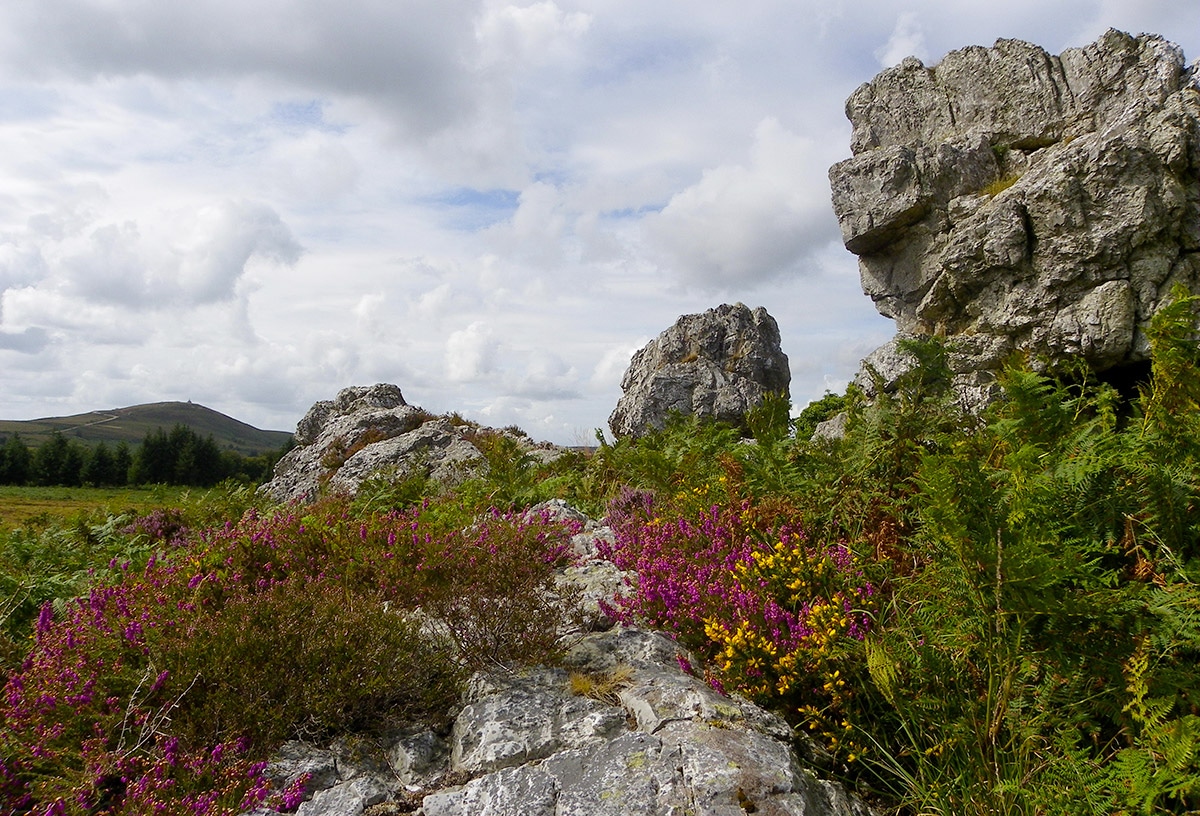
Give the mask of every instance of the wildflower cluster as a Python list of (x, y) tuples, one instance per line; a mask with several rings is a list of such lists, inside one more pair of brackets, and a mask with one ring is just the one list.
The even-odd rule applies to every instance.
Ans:
[[(0, 705), (0, 812), (38, 815), (95, 813), (212, 816), (250, 811), (259, 806), (295, 807), (304, 795), (303, 785), (271, 797), (263, 760), (282, 739), (300, 736), (319, 739), (341, 728), (389, 727), (400, 720), (437, 723), (457, 698), (466, 667), (546, 657), (563, 625), (562, 599), (553, 592), (554, 567), (566, 558), (570, 537), (579, 527), (539, 513), (491, 513), (467, 526), (434, 508), (355, 517), (345, 501), (328, 501), (299, 512), (247, 513), (237, 522), (189, 533), (174, 518), (158, 515), (128, 524), (127, 535), (173, 545), (140, 568), (113, 562), (82, 599), (42, 606), (26, 658), (8, 679)], [(442, 619), (442, 627), (422, 625), (431, 616)]]
[(852, 667), (861, 665), (861, 646), (870, 626), (876, 590), (864, 576), (856, 558), (845, 545), (813, 546), (792, 524), (788, 506), (756, 506), (749, 502), (712, 507), (695, 520), (657, 516), (652, 496), (628, 492), (613, 503), (609, 519), (616, 533), (615, 542), (601, 549), (618, 567), (636, 572), (636, 588), (617, 599), (617, 613), (627, 620), (637, 618), (668, 630), (705, 656), (710, 668), (710, 682), (719, 689), (741, 692), (789, 713), (849, 758), (862, 750), (848, 742), (852, 689), (848, 682)]
[(151, 543), (175, 545), (187, 542), (188, 528), (182, 512), (178, 508), (163, 509), (159, 508), (136, 518), (121, 531), (128, 535), (143, 534)]
[(207, 746), (184, 745), (170, 735), (171, 716), (180, 702), (178, 691), (171, 687), (169, 671), (159, 671), (151, 654), (149, 630), (168, 625), (177, 601), (170, 589), (172, 571), (152, 563), (144, 573), (119, 584), (94, 588), (87, 597), (67, 606), (64, 617), (56, 619), (49, 603), (43, 607), (36, 626), (33, 647), (20, 672), (9, 679), (0, 708), (0, 751), (4, 758), (0, 774), (0, 803), (11, 811), (49, 816), (55, 814), (106, 812), (117, 814), (184, 813), (200, 816), (238, 812), (266, 801), (268, 792), (263, 765), (249, 761), (248, 746), (243, 740), (219, 741)]
[(843, 543), (822, 548), (810, 546), (802, 535), (784, 529), (770, 549), (755, 549), (748, 559), (736, 565), (734, 575), (741, 590), (739, 597), (752, 599), (752, 603), (726, 609), (705, 619), (705, 635), (715, 647), (717, 669), (736, 689), (756, 699), (785, 707), (823, 739), (830, 748), (841, 750), (851, 762), (864, 748), (851, 739), (852, 686), (846, 684), (859, 660), (860, 645), (869, 631), (876, 589), (865, 579), (854, 555)]

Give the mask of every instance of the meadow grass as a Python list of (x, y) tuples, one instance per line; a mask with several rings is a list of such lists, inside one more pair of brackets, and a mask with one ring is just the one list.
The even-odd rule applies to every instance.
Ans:
[(0, 531), (7, 531), (28, 525), (43, 526), (56, 521), (68, 521), (92, 515), (115, 515), (131, 511), (142, 515), (156, 509), (181, 507), (188, 488), (163, 486), (104, 488), (64, 487), (0, 486)]

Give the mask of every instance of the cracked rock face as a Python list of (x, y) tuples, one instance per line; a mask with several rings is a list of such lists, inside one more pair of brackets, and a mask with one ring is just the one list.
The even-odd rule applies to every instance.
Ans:
[(845, 108), (853, 127), (852, 157), (830, 168), (833, 203), (847, 248), (858, 255), (863, 288), (881, 313), (895, 320), (899, 336), (945, 336), (953, 341), (951, 363), (964, 404), (975, 409), (988, 401), (994, 374), (1014, 352), (1025, 352), (1034, 365), (1051, 369), (1070, 358), (1081, 358), (1097, 373), (1146, 360), (1149, 353), (1143, 330), (1176, 283), (1200, 293), (1200, 86), (1178, 47), (1154, 35), (1134, 36), (1111, 30), (1094, 43), (1053, 56), (1037, 46), (1014, 40), (952, 52), (932, 68), (911, 57), (853, 92)]
[(767, 392), (789, 394), (790, 379), (788, 359), (780, 347), (780, 335), (776, 321), (761, 307), (752, 310), (741, 304), (723, 305), (700, 314), (681, 316), (675, 323), (634, 355), (621, 383), (623, 394), (609, 420), (610, 429), (616, 437), (637, 437), (664, 427), (671, 412), (707, 417), (744, 427), (746, 412), (760, 403)]
[(497, 816), (601, 816), (695, 814), (706, 816), (742, 816), (745, 812), (802, 816), (862, 816), (866, 809), (839, 786), (820, 779), (801, 765), (790, 746), (791, 729), (779, 719), (745, 701), (721, 696), (699, 679), (681, 672), (674, 659), (679, 647), (661, 635), (639, 630), (618, 629), (585, 637), (565, 658), (571, 668), (593, 672), (615, 665), (624, 667), (628, 677), (609, 702), (571, 694), (564, 670), (543, 669), (498, 682), (477, 679), (452, 733), (451, 768), (474, 777), (467, 784), (425, 796), (422, 805), (423, 816), (471, 816), (485, 812)]

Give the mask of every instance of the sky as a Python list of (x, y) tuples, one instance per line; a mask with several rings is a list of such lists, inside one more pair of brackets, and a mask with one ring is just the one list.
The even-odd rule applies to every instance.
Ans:
[(292, 430), (311, 404), (353, 384), (396, 383), (409, 403), (497, 426), (517, 424), (538, 439), (585, 445), (606, 425), (631, 354), (683, 315), (734, 302), (766, 307), (778, 322), (791, 365), (794, 409), (846, 385), (862, 357), (893, 336), (893, 327), (861, 292), (855, 258), (842, 247), (829, 199), (827, 169), (850, 154), (844, 100), (857, 86), (911, 54), (933, 65), (950, 50), (1012, 37), (1037, 43), (1052, 53), (1090, 43), (1107, 28), (1158, 33), (1182, 46), (1190, 64), (1200, 55), (1200, 2), (1172, 0), (853, 0), (518, 0), (5, 0), (0, 6), (0, 419), (32, 419), (160, 401), (192, 400), (264, 429)]

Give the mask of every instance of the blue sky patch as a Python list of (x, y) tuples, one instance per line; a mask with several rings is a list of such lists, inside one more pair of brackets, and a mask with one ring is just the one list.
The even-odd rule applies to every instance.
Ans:
[(508, 218), (516, 211), (520, 197), (520, 191), (505, 189), (480, 190), (472, 188), (459, 187), (430, 198), (428, 202), (443, 211), (447, 218), (448, 225), (455, 229), (473, 231), (485, 228)]
[(316, 99), (305, 101), (288, 101), (275, 103), (269, 115), (269, 119), (272, 123), (285, 128), (296, 129), (313, 129), (328, 132), (343, 132), (343, 128), (328, 123), (324, 118), (324, 102)]

